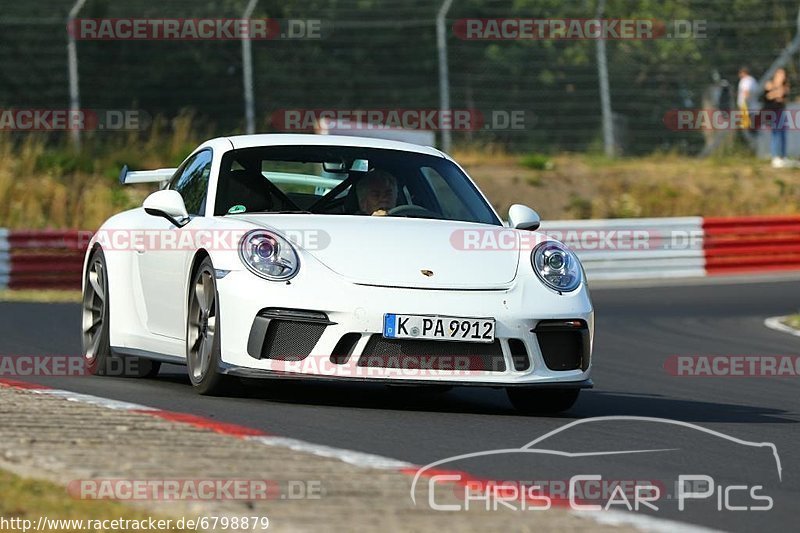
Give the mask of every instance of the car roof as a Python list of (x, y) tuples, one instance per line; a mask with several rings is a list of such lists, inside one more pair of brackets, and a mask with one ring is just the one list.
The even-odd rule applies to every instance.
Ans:
[(445, 157), (440, 151), (434, 148), (398, 141), (374, 138), (352, 136), (305, 134), (255, 134), (232, 136), (226, 138), (235, 149), (269, 146), (304, 145), (363, 147), (404, 151), (431, 155), (441, 157)]

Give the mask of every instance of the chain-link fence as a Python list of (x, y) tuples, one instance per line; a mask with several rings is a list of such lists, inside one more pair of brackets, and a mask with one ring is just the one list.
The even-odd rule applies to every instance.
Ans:
[[(735, 91), (738, 66), (747, 63), (758, 78), (797, 34), (797, 0), (671, 0), (655, 3), (644, 0), (575, 1), (564, 5), (554, 0), (456, 0), (450, 4), (444, 0), (257, 0), (251, 17), (280, 19), (283, 33), (290, 21), (320, 21), (319, 35), (252, 40), (252, 84), (256, 131), (286, 129), (274, 120), (283, 110), (438, 109), (442, 105), (441, 48), (437, 47), (436, 15), (444, 8), (449, 107), (479, 111), (485, 119), (481, 127), (452, 131), (453, 143), (494, 143), (523, 151), (602, 150), (603, 141), (598, 39), (585, 38), (518, 38), (485, 34), (470, 39), (464, 35), (465, 21), (496, 19), (592, 19), (649, 20), (669, 33), (683, 20), (691, 31), (658, 38), (608, 38), (605, 42), (613, 136), (618, 153), (633, 154), (665, 149), (697, 154), (704, 147), (705, 137), (696, 131), (676, 132), (665, 126), (664, 117), (673, 108), (702, 108)], [(139, 109), (151, 115), (174, 116), (186, 108), (221, 135), (246, 129), (242, 42), (237, 39), (212, 40), (78, 39), (75, 44), (80, 107), (94, 109)], [(197, 1), (193, 0), (86, 0), (38, 0), (34, 2), (0, 1), (0, 108), (67, 108), (70, 104), (67, 16), (78, 3), (77, 17), (88, 19), (147, 18), (151, 19), (242, 18), (248, 0)], [(525, 120), (515, 127), (498, 127), (492, 121), (495, 114), (521, 113)], [(798, 80), (797, 63), (788, 63), (790, 79)]]

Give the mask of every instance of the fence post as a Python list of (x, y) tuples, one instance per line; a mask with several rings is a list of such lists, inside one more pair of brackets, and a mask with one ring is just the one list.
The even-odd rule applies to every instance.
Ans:
[[(610, 100), (610, 95), (606, 51), (606, 43), (603, 35), (598, 35), (596, 50), (601, 105), (603, 137), (604, 143), (604, 151), (606, 156), (611, 157), (615, 156), (615, 150), (613, 124), (613, 118)], [(603, 16), (605, 8), (605, 0), (598, 0), (597, 13), (596, 18), (599, 19)]]
[(767, 70), (758, 81), (758, 87), (757, 91), (759, 95), (763, 92), (765, 84), (773, 77), (777, 69), (783, 67), (800, 48), (800, 10), (798, 10), (798, 14), (796, 20), (796, 34), (792, 41), (782, 50), (780, 54), (773, 62)]
[[(452, 0), (444, 0), (438, 12), (436, 20), (437, 48), (438, 54), (439, 76), (440, 104), (440, 113), (439, 122), (443, 124), (442, 116), (446, 113), (450, 113), (450, 93), (448, 63), (446, 35), (446, 16), (452, 4)], [(451, 131), (446, 128), (441, 129), (442, 141), (442, 150), (447, 153), (450, 152), (452, 141)]]
[[(250, 31), (247, 31), (242, 37), (242, 49), (243, 79), (246, 131), (247, 134), (255, 134), (255, 129), (254, 91), (253, 82), (252, 49), (251, 44)], [(256, 6), (258, 0), (249, 0), (249, 1), (242, 15), (242, 20), (248, 20), (251, 16)]]
[[(83, 6), (86, 0), (77, 0), (69, 12), (67, 20), (68, 38), (67, 49), (70, 104), (71, 115), (79, 114), (80, 108), (79, 79), (77, 50), (73, 24), (75, 18)], [(70, 128), (70, 133), (73, 144), (76, 150), (79, 150), (81, 145), (81, 133), (79, 129)]]

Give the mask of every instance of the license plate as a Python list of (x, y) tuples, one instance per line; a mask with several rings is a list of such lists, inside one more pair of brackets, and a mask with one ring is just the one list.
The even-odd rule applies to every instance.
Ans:
[(383, 336), (387, 338), (442, 340), (491, 343), (495, 338), (495, 320), (486, 318), (468, 318), (436, 316), (385, 314)]

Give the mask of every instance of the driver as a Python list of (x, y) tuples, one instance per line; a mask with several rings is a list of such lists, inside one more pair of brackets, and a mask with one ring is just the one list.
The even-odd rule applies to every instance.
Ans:
[(371, 171), (358, 181), (355, 186), (359, 207), (359, 214), (378, 216), (386, 216), (390, 210), (396, 206), (397, 202), (398, 188), (396, 179), (392, 175), (385, 171), (376, 169)]

